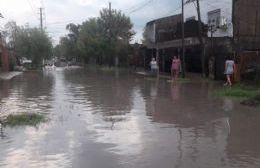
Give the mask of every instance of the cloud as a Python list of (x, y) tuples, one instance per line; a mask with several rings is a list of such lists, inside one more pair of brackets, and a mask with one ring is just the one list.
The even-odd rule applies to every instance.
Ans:
[[(64, 35), (67, 33), (65, 29), (66, 24), (70, 23), (74, 23), (79, 24), (81, 23), (90, 17), (97, 17), (101, 8), (108, 7), (109, 1), (99, 0), (44, 0), (44, 12), (46, 20), (45, 25), (47, 26), (47, 30), (56, 43), (58, 42), (60, 36)], [(174, 14), (170, 12), (173, 11), (178, 7), (180, 0), (166, 0), (162, 1), (158, 0), (111, 0), (112, 8), (120, 10), (124, 13), (129, 16), (134, 24), (134, 29), (137, 33), (133, 41), (140, 41), (142, 37), (143, 28), (148, 21), (161, 17)], [(39, 26), (39, 12), (40, 0), (0, 0), (0, 12), (5, 16), (5, 20), (0, 20), (1, 26), (9, 20), (13, 20), (17, 21), (17, 24), (22, 25), (29, 23), (30, 26)]]

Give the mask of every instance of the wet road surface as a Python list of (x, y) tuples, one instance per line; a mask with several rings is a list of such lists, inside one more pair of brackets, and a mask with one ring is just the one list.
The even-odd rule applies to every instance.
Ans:
[(166, 80), (160, 80), (119, 72), (103, 72), (95, 70), (78, 69), (70, 70), (57, 69), (56, 71), (36, 72), (28, 72), (9, 81), (0, 81), (0, 91), (1, 115), (23, 112), (35, 112), (42, 113), (50, 118), (49, 122), (43, 123), (36, 127), (1, 128), (0, 137), (0, 167), (12, 167), (25, 168), (29, 167), (74, 168), (197, 168), (260, 168), (260, 109), (241, 106), (238, 100), (217, 97), (212, 94), (221, 85), (216, 83), (194, 80), (188, 83), (172, 83)]

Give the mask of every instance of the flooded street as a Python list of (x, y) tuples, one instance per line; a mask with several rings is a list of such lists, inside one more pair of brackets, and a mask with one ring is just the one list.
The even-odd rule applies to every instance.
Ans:
[(1, 128), (0, 139), (0, 167), (17, 168), (37, 167), (67, 168), (159, 168), (260, 168), (260, 158), (260, 109), (241, 106), (238, 100), (214, 96), (214, 91), (222, 84), (197, 80), (174, 84), (164, 79), (157, 80), (124, 72), (104, 72), (95, 70), (77, 69), (56, 69), (56, 71), (36, 72), (27, 72), (9, 81), (0, 81), (0, 91), (1, 115), (23, 112), (33, 112), (42, 113), (48, 117), (49, 121), (36, 127), (9, 127)]

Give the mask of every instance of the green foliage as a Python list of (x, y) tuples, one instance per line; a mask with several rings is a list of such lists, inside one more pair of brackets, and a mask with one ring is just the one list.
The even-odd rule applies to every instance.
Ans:
[(80, 58), (80, 54), (79, 49), (77, 45), (77, 43), (79, 36), (80, 25), (76, 25), (76, 24), (71, 23), (67, 25), (66, 28), (69, 32), (67, 36), (61, 37), (58, 45), (55, 46), (54, 51), (54, 56), (58, 58), (65, 58), (67, 61), (78, 60), (79, 62)]
[(9, 47), (13, 49), (17, 58), (17, 60), (20, 59), (24, 58), (31, 59), (32, 63), (35, 68), (41, 66), (43, 58), (44, 59), (49, 59), (52, 55), (52, 43), (50, 38), (47, 34), (47, 33), (37, 28), (31, 28), (28, 26), (18, 26), (13, 22), (8, 22), (5, 27), (8, 31), (7, 37), (9, 38), (9, 42), (8, 43)]
[(121, 11), (113, 10), (109, 11), (109, 9), (105, 8), (100, 11), (100, 16), (98, 19), (98, 23), (100, 26), (102, 34), (108, 38), (109, 38), (114, 41), (116, 41), (120, 39), (124, 41), (130, 41), (132, 37), (135, 33), (131, 30), (133, 26), (129, 17), (125, 16)]
[(221, 90), (217, 93), (218, 95), (234, 97), (247, 98), (254, 98), (259, 96), (260, 94), (260, 88), (250, 86), (242, 85), (235, 85), (237, 86), (230, 87), (226, 87)]
[(80, 52), (81, 52), (85, 61), (93, 60), (93, 58), (95, 62), (101, 62), (103, 54), (105, 53), (103, 51), (107, 48), (105, 39), (102, 37), (100, 31), (99, 33), (99, 28), (97, 23), (97, 19), (93, 18), (90, 19), (82, 23), (80, 32), (79, 33), (78, 47)]
[(84, 22), (80, 25), (76, 25), (71, 23), (66, 26), (67, 30), (69, 30), (69, 34), (66, 36), (61, 38), (59, 45), (56, 46), (54, 52), (56, 54), (65, 57), (68, 61), (72, 57), (78, 56), (79, 58), (76, 60), (82, 60), (86, 63), (93, 63), (101, 65), (107, 65), (111, 66), (115, 64), (115, 57), (119, 60), (120, 65), (127, 65), (128, 61), (128, 57), (130, 49), (129, 43), (135, 33), (132, 30), (133, 25), (132, 24), (129, 17), (125, 16), (121, 11), (114, 10), (102, 9), (100, 12), (100, 17), (94, 18), (90, 18)]
[(35, 126), (40, 123), (42, 122), (46, 122), (47, 120), (45, 116), (40, 114), (32, 113), (21, 113), (23, 114), (10, 115), (3, 121), (3, 125), (6, 126), (14, 127), (17, 126), (23, 126), (27, 125), (31, 126)]

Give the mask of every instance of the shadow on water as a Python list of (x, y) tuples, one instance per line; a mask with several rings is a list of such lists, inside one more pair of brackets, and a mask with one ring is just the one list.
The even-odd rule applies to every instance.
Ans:
[(135, 167), (146, 168), (170, 167), (183, 168), (189, 167), (202, 168), (238, 168), (247, 167), (258, 168), (260, 164), (260, 150), (258, 146), (260, 135), (257, 131), (260, 126), (260, 117), (257, 109), (241, 106), (238, 101), (228, 98), (215, 97), (211, 94), (220, 86), (215, 83), (196, 79), (186, 83), (170, 82), (166, 80), (157, 80), (134, 75), (126, 71), (121, 72), (109, 71), (109, 72), (85, 69), (57, 69), (56, 71), (42, 72), (29, 72), (20, 77), (6, 83), (0, 82), (0, 100), (8, 114), (24, 110), (31, 110), (42, 113), (47, 113), (51, 119), (49, 123), (40, 124), (38, 128), (30, 127), (23, 127), (15, 129), (7, 128), (0, 131), (0, 166), (15, 167), (105, 167), (109, 168), (120, 167)]

